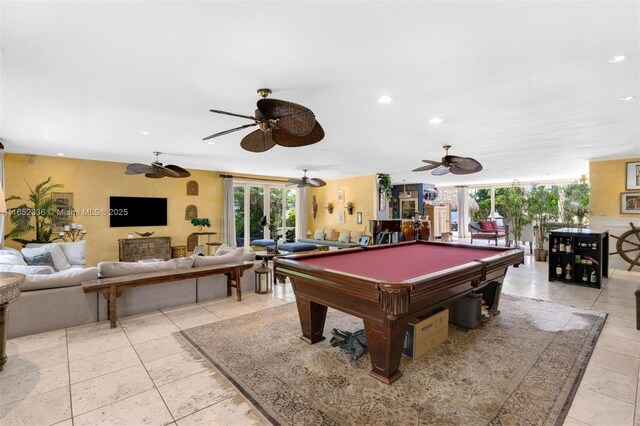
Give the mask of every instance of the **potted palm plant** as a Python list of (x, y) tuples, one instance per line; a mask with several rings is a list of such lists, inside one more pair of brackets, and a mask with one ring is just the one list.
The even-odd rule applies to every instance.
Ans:
[(558, 215), (558, 189), (555, 187), (546, 187), (542, 185), (533, 184), (528, 195), (528, 213), (530, 218), (534, 225), (535, 244), (534, 255), (536, 261), (546, 261), (549, 252), (544, 248), (544, 244), (547, 239), (551, 224)]
[[(496, 203), (497, 207), (509, 225), (508, 232), (512, 234), (516, 247), (522, 236), (522, 228), (531, 221), (526, 213), (527, 209), (527, 194), (524, 188), (520, 185), (518, 181), (514, 181), (511, 187), (501, 191), (497, 198)], [(506, 239), (508, 247), (510, 244), (510, 238), (508, 234)]]
[[(23, 203), (16, 207), (8, 208), (7, 212), (9, 216), (10, 222), (14, 227), (5, 237), (17, 242), (24, 246), (29, 243), (49, 243), (59, 238), (52, 238), (52, 224), (58, 218), (58, 214), (55, 203), (50, 194), (52, 189), (60, 188), (64, 185), (51, 183), (51, 176), (48, 179), (35, 185), (33, 188), (27, 183), (30, 191), (28, 199), (32, 204)], [(29, 240), (20, 237), (35, 231), (35, 238)], [(5, 201), (22, 200), (20, 196), (12, 195)]]

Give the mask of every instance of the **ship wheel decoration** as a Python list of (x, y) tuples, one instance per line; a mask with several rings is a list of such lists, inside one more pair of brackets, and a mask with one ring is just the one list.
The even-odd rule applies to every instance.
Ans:
[(635, 266), (640, 267), (640, 227), (636, 227), (631, 221), (630, 223), (631, 229), (625, 232), (619, 236), (611, 235), (612, 237), (617, 238), (616, 247), (616, 251), (608, 254), (612, 255), (619, 254), (631, 266), (626, 270), (630, 271)]

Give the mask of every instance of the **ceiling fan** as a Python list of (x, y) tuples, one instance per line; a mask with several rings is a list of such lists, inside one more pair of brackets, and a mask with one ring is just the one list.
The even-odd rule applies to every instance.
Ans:
[(452, 147), (449, 145), (444, 145), (445, 155), (440, 162), (431, 160), (421, 160), (425, 163), (428, 163), (428, 165), (417, 168), (412, 171), (416, 172), (432, 170), (431, 174), (438, 176), (450, 173), (458, 175), (470, 174), (478, 172), (483, 169), (482, 165), (475, 159), (468, 157), (461, 157), (448, 154), (448, 150)]
[(261, 97), (257, 102), (257, 108), (254, 116), (242, 115), (219, 110), (210, 109), (211, 112), (249, 119), (254, 122), (205, 137), (203, 141), (251, 127), (259, 126), (259, 129), (250, 133), (241, 140), (241, 148), (253, 152), (264, 152), (278, 145), (286, 147), (297, 147), (315, 144), (324, 138), (324, 131), (320, 124), (316, 121), (314, 113), (309, 109), (299, 104), (267, 97), (272, 91), (266, 87), (257, 91)]
[(306, 176), (307, 169), (303, 169), (304, 175), (301, 179), (292, 178), (288, 181), (290, 185), (297, 185), (298, 188), (307, 187), (321, 187), (326, 185), (326, 182), (318, 178), (310, 178)]
[(162, 178), (164, 177), (181, 178), (192, 176), (190, 172), (183, 168), (175, 165), (169, 165), (163, 166), (163, 164), (159, 162), (158, 157), (162, 152), (153, 152), (157, 159), (149, 165), (138, 163), (133, 163), (128, 165), (125, 174), (129, 175), (144, 174), (149, 178)]

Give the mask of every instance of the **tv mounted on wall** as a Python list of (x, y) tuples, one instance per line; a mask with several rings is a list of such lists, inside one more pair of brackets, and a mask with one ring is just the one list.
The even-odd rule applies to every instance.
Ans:
[(110, 219), (110, 227), (157, 226), (167, 226), (167, 198), (137, 197), (111, 196), (109, 213)]

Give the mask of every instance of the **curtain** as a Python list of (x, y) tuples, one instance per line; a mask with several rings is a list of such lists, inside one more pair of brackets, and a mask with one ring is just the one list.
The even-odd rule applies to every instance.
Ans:
[(467, 236), (470, 214), (469, 197), (468, 190), (466, 186), (456, 186), (457, 190), (457, 201), (458, 223), (458, 237), (463, 238)]
[(298, 194), (296, 206), (296, 239), (305, 238), (307, 233), (308, 227), (308, 187), (298, 188)]
[(223, 206), (222, 219), (221, 242), (232, 247), (236, 247), (235, 222), (234, 197), (233, 178), (224, 178), (223, 185), (223, 197), (222, 208)]

